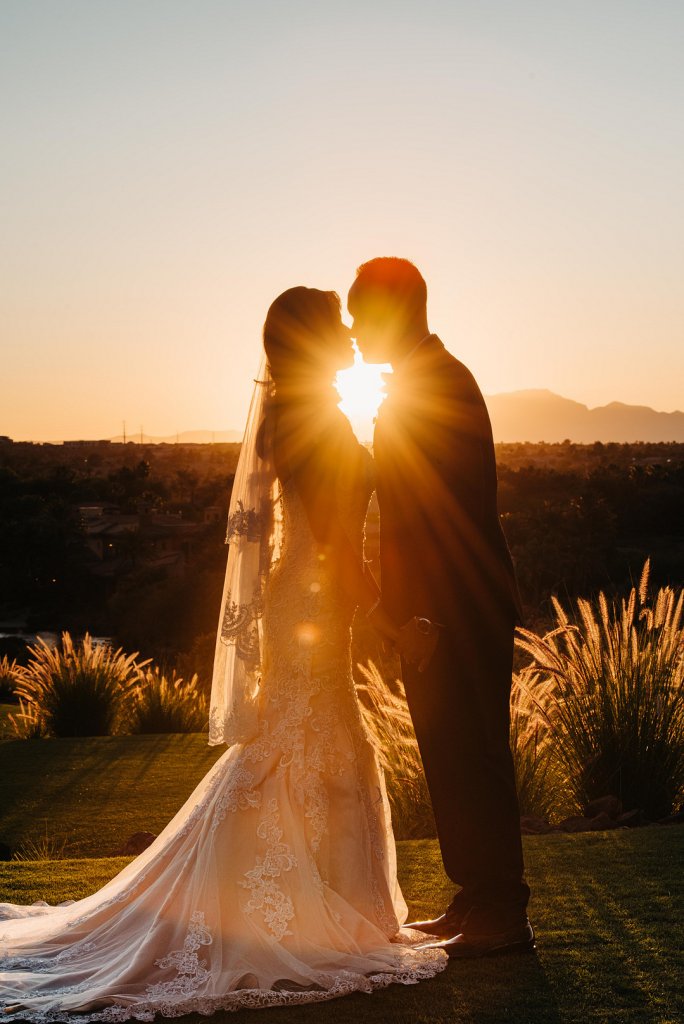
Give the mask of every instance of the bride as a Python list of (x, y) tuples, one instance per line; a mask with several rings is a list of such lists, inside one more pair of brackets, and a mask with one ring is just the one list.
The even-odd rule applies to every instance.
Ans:
[[(25, 1021), (117, 1021), (313, 1002), (397, 983), (410, 984), (439, 973), (448, 961), (443, 951), (415, 948), (426, 937), (403, 926), (408, 912), (397, 881), (395, 849), (384, 782), (358, 704), (351, 673), (350, 626), (356, 605), (372, 610), (378, 590), (362, 563), (363, 524), (372, 487), (370, 455), (355, 439), (331, 383), (336, 371), (352, 363), (353, 351), (336, 294), (300, 287), (284, 292), (270, 307), (264, 328), (266, 362), (256, 382), (231, 500), (227, 539), (230, 543), (213, 676), (209, 743), (230, 745), (154, 843), (97, 893), (66, 905), (0, 906), (0, 1006)], [(372, 624), (392, 639), (397, 632), (378, 608)]]

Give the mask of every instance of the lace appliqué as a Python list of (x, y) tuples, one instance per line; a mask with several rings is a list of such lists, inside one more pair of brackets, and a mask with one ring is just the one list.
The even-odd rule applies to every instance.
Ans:
[(221, 639), (224, 644), (235, 644), (237, 656), (244, 662), (248, 671), (255, 672), (260, 668), (260, 639), (258, 622), (261, 618), (263, 613), (262, 594), (257, 594), (253, 600), (244, 604), (238, 604), (229, 598), (226, 602), (221, 628)]
[[(3, 954), (0, 958), (0, 970), (16, 970), (41, 971), (45, 969), (46, 963), (44, 958), (38, 957), (20, 957)], [(72, 962), (85, 953), (91, 952), (96, 949), (96, 942), (79, 942), (67, 947), (51, 959), (51, 964), (61, 966)], [(6, 935), (2, 938), (6, 941)]]
[(199, 952), (201, 946), (212, 945), (211, 933), (205, 922), (205, 914), (201, 911), (195, 911), (191, 917), (188, 932), (181, 950), (176, 950), (154, 962), (156, 966), (163, 969), (174, 968), (177, 973), (177, 977), (169, 981), (147, 986), (146, 995), (148, 1000), (165, 1002), (170, 998), (174, 1000), (195, 994), (210, 975), (206, 959), (200, 959)]
[(236, 509), (228, 519), (225, 542), (229, 543), (233, 537), (244, 537), (247, 541), (256, 542), (260, 540), (266, 523), (265, 516), (253, 508), (245, 508), (242, 501), (238, 501)]
[[(385, 988), (393, 983), (412, 985), (431, 978), (445, 969), (449, 959), (442, 950), (415, 950), (398, 944), (393, 969), (366, 975), (344, 970), (322, 977), (320, 986), (305, 990), (271, 989), (241, 989), (216, 997), (203, 997), (197, 993), (198, 984), (192, 994), (184, 995), (181, 991), (162, 993), (161, 999), (147, 997), (138, 1003), (108, 1006), (101, 1010), (72, 1013), (62, 1010), (45, 1010), (22, 1009), (21, 1020), (30, 1024), (86, 1024), (97, 1021), (107, 1024), (122, 1024), (129, 1020), (152, 1022), (157, 1014), (172, 1018), (197, 1013), (207, 1016), (221, 1010), (233, 1012), (243, 1009), (252, 1009), (320, 1003), (357, 992), (369, 993)], [(203, 967), (203, 961), (198, 961), (198, 966)]]
[(243, 911), (248, 914), (260, 912), (273, 935), (279, 940), (292, 933), (287, 926), (294, 916), (294, 908), (291, 900), (277, 884), (276, 879), (283, 873), (291, 870), (296, 867), (297, 861), (289, 846), (282, 842), (283, 830), (278, 827), (279, 815), (277, 802), (274, 798), (269, 801), (268, 813), (260, 822), (256, 834), (268, 844), (264, 857), (258, 857), (256, 866), (245, 874), (245, 880), (238, 883), (251, 892), (250, 899), (244, 904)]
[(230, 783), (216, 803), (212, 820), (211, 831), (215, 831), (218, 826), (225, 818), (228, 811), (235, 812), (239, 809), (258, 808), (261, 804), (261, 793), (253, 788), (255, 779), (253, 773), (237, 763), (232, 766)]
[(253, 593), (249, 601), (233, 601), (229, 592), (226, 599), (220, 634), (223, 643), (235, 643), (238, 656), (247, 663), (248, 670), (257, 671), (260, 664), (260, 638), (258, 624), (263, 614), (263, 596), (265, 583), (278, 548), (278, 538), (274, 534), (274, 527), (279, 521), (280, 495), (273, 500), (263, 500), (260, 511), (252, 507), (246, 508), (242, 501), (238, 501), (235, 511), (229, 515), (225, 543), (259, 544), (258, 563), (258, 572), (255, 579)]

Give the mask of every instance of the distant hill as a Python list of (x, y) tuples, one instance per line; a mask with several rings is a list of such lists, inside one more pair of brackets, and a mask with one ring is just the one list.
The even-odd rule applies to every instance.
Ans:
[(486, 396), (495, 440), (501, 442), (559, 442), (568, 439), (577, 443), (608, 442), (684, 442), (684, 412), (676, 411), (671, 413), (659, 412), (649, 407), (614, 402), (592, 409), (581, 403), (559, 396), (548, 390), (525, 390)]
[[(243, 432), (230, 430), (218, 431), (197, 430), (193, 431), (184, 431), (177, 434), (166, 436), (153, 436), (142, 433), (142, 443), (149, 444), (165, 443), (198, 444), (221, 443), (241, 443), (243, 438)], [(126, 437), (126, 441), (140, 442), (141, 438), (140, 432), (133, 432)], [(109, 439), (114, 443), (123, 443), (123, 435), (119, 435)]]
[[(660, 412), (648, 407), (615, 402), (594, 408), (558, 395), (546, 389), (531, 389), (485, 396), (492, 423), (495, 442), (562, 442), (565, 438), (577, 443), (610, 442), (630, 443), (639, 442), (684, 442), (684, 411)], [(216, 431), (196, 430), (162, 437), (143, 434), (143, 443), (241, 443), (243, 431), (233, 430)], [(126, 440), (140, 442), (140, 434), (132, 432)], [(370, 439), (372, 431), (369, 419), (364, 435)], [(124, 438), (120, 435), (110, 440), (120, 443)]]

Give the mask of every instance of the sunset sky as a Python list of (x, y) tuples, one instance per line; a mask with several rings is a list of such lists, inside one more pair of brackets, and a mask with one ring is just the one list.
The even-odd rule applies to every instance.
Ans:
[(430, 326), (473, 371), (485, 393), (544, 387), (593, 406), (617, 400), (668, 410), (684, 407), (684, 4), (666, 0), (365, 0), (294, 2), (255, 0), (1, 0), (0, 13), (2, 396), (0, 434), (32, 440), (114, 436), (122, 426), (159, 436), (192, 429), (240, 428), (258, 363), (261, 325), (268, 304), (280, 291), (297, 283), (347, 292), (358, 263), (377, 255), (403, 255), (415, 261), (428, 281)]

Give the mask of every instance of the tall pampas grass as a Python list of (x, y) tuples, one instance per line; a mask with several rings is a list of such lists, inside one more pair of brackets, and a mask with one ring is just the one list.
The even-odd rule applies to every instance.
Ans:
[(432, 808), (416, 739), (403, 685), (400, 680), (394, 680), (392, 686), (387, 683), (373, 662), (369, 661), (366, 666), (357, 666), (361, 678), (356, 684), (364, 721), (375, 747), (379, 763), (384, 773), (395, 836), (399, 839), (434, 837), (435, 829)]
[(684, 796), (684, 590), (666, 587), (649, 597), (649, 561), (644, 567), (639, 587), (633, 587), (627, 599), (611, 602), (602, 591), (594, 602), (579, 599), (574, 617), (554, 598), (557, 626), (543, 637), (519, 629), (518, 645), (533, 659), (520, 677), (547, 726), (555, 762), (564, 776), (578, 810), (595, 797), (614, 793), (626, 808), (641, 808), (652, 819), (663, 817), (678, 807)]
[(201, 732), (207, 728), (208, 718), (207, 698), (198, 688), (198, 677), (195, 673), (188, 681), (172, 672), (168, 677), (156, 666), (143, 672), (134, 690), (129, 708), (127, 731), (133, 733), (180, 733)]
[(137, 663), (137, 652), (128, 656), (108, 645), (95, 645), (88, 633), (81, 642), (75, 643), (68, 632), (63, 632), (60, 645), (52, 649), (41, 639), (29, 648), (30, 659), (27, 665), (16, 668), (16, 694), (20, 702), (20, 711), (13, 719), (16, 734), (24, 738), (43, 735), (62, 737), (110, 735), (118, 730), (125, 718), (126, 710), (145, 662)]
[(11, 661), (7, 656), (3, 656), (0, 660), (0, 703), (16, 703), (17, 670), (18, 666), (16, 660)]
[[(412, 722), (401, 680), (387, 683), (373, 662), (369, 661), (367, 666), (358, 665), (361, 680), (356, 686), (366, 727), (372, 739), (385, 776), (395, 834), (398, 839), (433, 837), (436, 833), (431, 803)], [(549, 818), (568, 802), (566, 788), (553, 757), (552, 741), (543, 708), (537, 703), (542, 689), (537, 679), (529, 689), (526, 680), (515, 677), (511, 697), (511, 746), (515, 768), (521, 814)]]
[(517, 791), (521, 815), (548, 819), (560, 816), (560, 810), (567, 806), (569, 798), (564, 778), (554, 758), (554, 747), (544, 707), (551, 681), (541, 679), (538, 673), (514, 674), (511, 692), (510, 719), (510, 744), (514, 765)]

